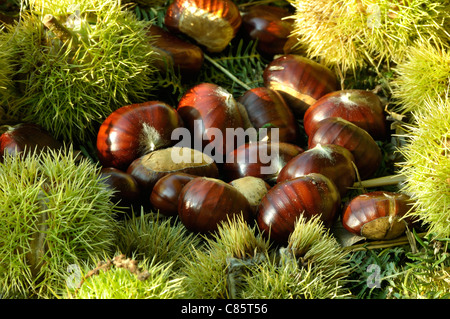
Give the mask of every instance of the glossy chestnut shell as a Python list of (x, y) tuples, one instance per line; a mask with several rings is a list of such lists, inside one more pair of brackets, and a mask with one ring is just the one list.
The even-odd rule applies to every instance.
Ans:
[(365, 130), (376, 140), (384, 140), (387, 136), (387, 126), (384, 112), (380, 98), (373, 92), (364, 90), (353, 89), (349, 90), (341, 90), (329, 93), (322, 97), (315, 103), (310, 106), (305, 113), (304, 118), (304, 128), (307, 135), (312, 135), (317, 127), (318, 122), (326, 118), (333, 117), (339, 117), (349, 121)]
[(313, 104), (324, 95), (339, 89), (339, 85), (335, 74), (328, 68), (310, 59), (294, 54), (287, 54), (276, 58), (268, 64), (264, 71), (263, 76), (264, 85), (270, 89), (278, 91), (283, 97), (296, 116), (303, 118), (305, 112), (309, 106)]
[(258, 41), (257, 47), (260, 52), (268, 56), (271, 56), (284, 53), (284, 47), (293, 28), (293, 19), (285, 19), (290, 15), (289, 11), (283, 8), (269, 5), (253, 5), (246, 8), (241, 12), (242, 20), (242, 28), (249, 37), (250, 39)]
[(199, 72), (203, 64), (204, 57), (202, 49), (194, 44), (183, 40), (170, 32), (156, 25), (151, 25), (148, 29), (147, 34), (153, 38), (152, 46), (156, 52), (160, 53), (161, 59), (157, 60), (156, 66), (162, 71), (166, 71), (167, 65), (173, 65), (176, 72), (178, 69), (183, 77), (191, 77), (195, 75)]
[(211, 52), (221, 52), (235, 36), (242, 22), (242, 19), (238, 8), (234, 2), (230, 0), (174, 0), (168, 7), (166, 13), (164, 23), (170, 31), (184, 33)]
[(343, 214), (342, 221), (344, 228), (353, 233), (371, 240), (387, 240), (395, 238), (403, 234), (410, 221), (404, 218), (405, 214), (411, 210), (411, 198), (405, 194), (385, 191), (375, 191), (357, 196), (350, 201), (346, 207)]
[(25, 155), (32, 151), (40, 152), (46, 149), (61, 149), (64, 145), (46, 130), (39, 125), (31, 123), (22, 123), (12, 126), (4, 126), (5, 131), (0, 136), (0, 161), (2, 161), (3, 156), (6, 152), (11, 155), (15, 155), (21, 153)]
[(218, 179), (201, 177), (197, 177), (185, 185), (180, 194), (179, 201), (178, 211), (180, 219), (187, 229), (194, 232), (203, 233), (208, 233), (216, 231), (220, 223), (237, 214), (242, 214), (244, 221), (252, 221), (252, 214), (250, 205), (245, 196), (232, 186)]
[[(192, 139), (190, 143), (190, 147), (206, 152), (206, 147), (213, 149), (217, 152), (216, 156), (219, 158), (227, 153), (228, 148), (231, 152), (238, 144), (246, 141), (239, 142), (237, 135), (232, 134), (227, 136), (227, 130), (246, 129), (251, 125), (248, 120), (245, 110), (241, 110), (237, 102), (230, 93), (218, 85), (211, 83), (201, 83), (189, 89), (180, 99), (177, 110), (183, 121), (186, 128), (190, 131)], [(217, 130), (220, 136), (215, 135)], [(201, 149), (195, 146), (200, 145)]]
[(276, 142), (296, 143), (299, 137), (299, 126), (291, 110), (282, 97), (278, 92), (265, 87), (258, 87), (247, 91), (240, 97), (238, 98), (238, 102), (242, 104), (247, 112), (248, 117), (253, 127), (257, 129), (267, 128), (267, 137), (266, 141), (271, 141), (271, 130), (276, 128), (278, 133)]
[(300, 177), (277, 184), (269, 190), (260, 203), (256, 219), (259, 228), (268, 236), (274, 241), (282, 244), (286, 243), (290, 234), (294, 229), (297, 218), (302, 215), (306, 218), (310, 218), (313, 216), (319, 216), (325, 227), (330, 227), (336, 219), (339, 212), (341, 199), (338, 191), (333, 182), (323, 175), (316, 173), (312, 173)]
[(114, 167), (125, 171), (132, 161), (139, 157), (152, 151), (173, 145), (172, 136), (172, 131), (183, 126), (182, 120), (174, 108), (163, 102), (159, 101), (149, 101), (147, 102), (128, 105), (121, 107), (110, 114), (100, 126), (97, 137), (97, 152), (99, 160), (103, 167)]
[(150, 202), (153, 209), (164, 215), (169, 216), (178, 216), (178, 202), (179, 196), (183, 187), (189, 182), (198, 176), (190, 174), (182, 173), (171, 173), (165, 176), (164, 176), (156, 182), (152, 190), (150, 197)]
[(318, 144), (324, 145), (327, 144), (334, 144), (339, 145), (349, 150), (353, 155), (355, 160), (355, 164), (362, 180), (372, 176), (380, 166), (382, 161), (382, 154), (378, 145), (369, 133), (352, 123), (341, 118), (326, 118), (318, 123), (318, 126), (314, 134), (309, 136), (308, 143), (309, 148), (313, 148)]
[(227, 154), (225, 162), (222, 169), (225, 180), (229, 181), (247, 176), (259, 177), (268, 183), (273, 184), (276, 180), (281, 169), (293, 158), (304, 151), (301, 147), (293, 144), (280, 142), (281, 143), (265, 142), (261, 142), (249, 143), (242, 145), (233, 151)]
[(351, 152), (342, 146), (331, 144), (324, 145), (318, 144), (313, 148), (309, 149), (290, 160), (283, 168), (279, 174), (277, 180), (277, 184), (282, 182), (312, 173), (319, 173), (329, 178), (338, 188), (341, 198), (343, 198), (347, 192), (349, 187), (353, 186), (356, 180), (356, 174), (355, 169), (352, 163), (355, 161)]

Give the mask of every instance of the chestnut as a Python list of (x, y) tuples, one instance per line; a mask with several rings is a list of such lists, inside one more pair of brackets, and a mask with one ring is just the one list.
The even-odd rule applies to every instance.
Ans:
[(161, 55), (161, 58), (156, 65), (160, 71), (166, 71), (167, 68), (166, 63), (173, 66), (175, 70), (179, 70), (182, 77), (191, 77), (197, 74), (200, 70), (203, 64), (204, 57), (202, 49), (194, 44), (183, 40), (170, 32), (156, 25), (151, 25), (148, 29), (147, 34), (155, 39), (152, 43), (153, 49)]
[[(177, 110), (183, 121), (185, 126), (191, 134), (190, 147), (204, 151), (210, 155), (215, 152), (214, 156), (220, 159), (226, 154), (228, 149), (232, 150), (240, 144), (244, 143), (245, 139), (240, 140), (236, 134), (229, 134), (230, 131), (238, 129), (246, 129), (250, 126), (247, 115), (239, 106), (237, 102), (229, 92), (220, 86), (212, 83), (200, 83), (189, 89), (181, 98), (178, 104)], [(211, 149), (211, 152), (206, 152), (207, 149)]]
[(171, 173), (163, 177), (156, 182), (152, 190), (150, 197), (150, 201), (152, 208), (156, 210), (160, 213), (167, 216), (178, 216), (178, 199), (181, 191), (184, 186), (189, 182), (199, 176), (178, 172), (176, 173)]
[(218, 177), (218, 169), (215, 163), (210, 157), (195, 149), (175, 147), (170, 147), (163, 149), (157, 150), (142, 156), (134, 160), (127, 169), (127, 173), (131, 174), (136, 180), (140, 188), (142, 196), (145, 200), (149, 205), (151, 193), (156, 182), (164, 176), (176, 172), (180, 172), (199, 176)]
[(303, 118), (305, 112), (309, 106), (313, 104), (324, 95), (339, 89), (339, 85), (335, 74), (328, 68), (308, 58), (293, 54), (288, 54), (277, 57), (268, 64), (263, 73), (264, 86), (276, 91), (280, 92), (283, 97), (296, 116)]
[(184, 33), (211, 52), (222, 52), (236, 34), (242, 22), (242, 19), (238, 8), (234, 2), (230, 0), (174, 0), (168, 7), (165, 16), (164, 22), (166, 26), (170, 31)]
[(253, 215), (255, 216), (260, 203), (262, 199), (267, 193), (271, 186), (261, 178), (252, 176), (248, 176), (236, 179), (229, 183), (244, 195), (248, 201), (252, 210)]
[(110, 114), (100, 126), (97, 136), (97, 152), (100, 163), (105, 167), (114, 167), (125, 171), (132, 161), (139, 157), (152, 151), (173, 145), (172, 136), (172, 131), (183, 126), (182, 119), (174, 108), (163, 102), (159, 101), (148, 101), (148, 102), (132, 104), (121, 107)]
[(0, 159), (1, 161), (5, 153), (13, 155), (20, 153), (25, 155), (32, 151), (40, 152), (46, 149), (61, 149), (64, 145), (59, 141), (49, 132), (39, 125), (32, 123), (20, 123), (13, 126), (4, 126), (5, 131), (0, 135)]
[(242, 214), (243, 220), (250, 222), (252, 219), (252, 214), (250, 204), (243, 194), (229, 184), (219, 179), (203, 177), (197, 177), (185, 185), (180, 193), (179, 200), (178, 213), (181, 221), (188, 230), (199, 233), (210, 233), (216, 231), (220, 223), (237, 214)]
[(313, 135), (310, 135), (308, 141), (308, 147), (313, 148), (318, 144), (324, 145), (327, 144), (334, 144), (339, 145), (349, 150), (353, 155), (355, 160), (355, 164), (362, 180), (372, 176), (380, 166), (382, 161), (382, 154), (378, 145), (369, 133), (361, 128), (350, 122), (341, 118), (330, 117), (319, 122)]
[(385, 191), (374, 191), (354, 197), (347, 205), (343, 213), (342, 222), (345, 229), (352, 233), (366, 238), (370, 240), (386, 240), (393, 239), (403, 234), (407, 225), (411, 223), (404, 218), (405, 214), (411, 210), (412, 206), (411, 198), (407, 194)]
[(242, 28), (249, 37), (250, 39), (258, 41), (257, 47), (258, 51), (265, 55), (270, 56), (284, 53), (284, 47), (293, 28), (293, 19), (288, 19), (290, 12), (284, 8), (267, 5), (252, 5), (241, 11), (242, 21)]
[(293, 158), (283, 167), (278, 176), (277, 183), (281, 182), (311, 173), (319, 173), (327, 177), (336, 184), (339, 192), (342, 199), (347, 192), (349, 187), (353, 186), (356, 180), (356, 173), (353, 165), (354, 161), (354, 157), (350, 151), (342, 146), (331, 144), (324, 145), (318, 144), (313, 148), (309, 149)]
[(294, 144), (279, 142), (280, 143), (259, 141), (260, 142), (248, 143), (240, 146), (233, 151), (227, 154), (225, 162), (222, 168), (224, 178), (229, 181), (246, 176), (252, 176), (261, 178), (270, 184), (275, 183), (279, 173), (286, 163), (296, 156), (304, 151), (302, 148)]
[(249, 120), (254, 128), (259, 129), (267, 127), (267, 137), (266, 141), (271, 141), (271, 129), (274, 128), (278, 130), (277, 141), (291, 143), (296, 143), (299, 137), (299, 126), (291, 110), (282, 97), (278, 92), (265, 87), (258, 87), (246, 91), (242, 96), (238, 98), (238, 102), (243, 105), (247, 113)]
[(387, 136), (387, 126), (384, 112), (380, 98), (374, 93), (370, 91), (354, 89), (348, 90), (341, 90), (329, 93), (322, 97), (307, 109), (304, 116), (304, 127), (305, 131), (308, 136), (313, 134), (318, 122), (329, 117), (339, 117), (351, 122), (365, 130), (376, 140), (384, 140)]
[(272, 240), (281, 244), (285, 244), (290, 234), (294, 229), (297, 218), (301, 215), (308, 219), (314, 216), (319, 216), (325, 227), (331, 227), (338, 215), (340, 207), (341, 198), (338, 190), (334, 183), (322, 174), (314, 173), (298, 177), (278, 184), (271, 188), (261, 202), (257, 214), (256, 221), (258, 226), (261, 231)]
[(124, 212), (130, 213), (133, 208), (137, 208), (140, 206), (141, 200), (139, 187), (134, 177), (129, 174), (125, 172), (112, 167), (105, 167), (100, 170), (100, 175), (103, 179), (103, 181), (107, 186), (115, 191), (112, 198), (112, 201), (117, 204), (119, 208), (123, 209)]

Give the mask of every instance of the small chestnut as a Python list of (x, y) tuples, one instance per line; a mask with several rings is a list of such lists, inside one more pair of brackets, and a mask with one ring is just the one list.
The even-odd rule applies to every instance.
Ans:
[(331, 144), (322, 145), (318, 143), (316, 146), (298, 155), (289, 161), (283, 168), (279, 174), (277, 179), (277, 183), (311, 173), (319, 173), (327, 177), (334, 182), (337, 187), (342, 199), (348, 191), (348, 188), (353, 186), (356, 180), (356, 173), (353, 165), (354, 161), (354, 157), (350, 151), (342, 146)]
[(304, 116), (304, 127), (305, 131), (308, 136), (313, 134), (318, 122), (329, 117), (339, 117), (351, 122), (365, 130), (376, 140), (384, 140), (387, 136), (387, 126), (384, 112), (380, 98), (374, 93), (370, 91), (354, 89), (348, 90), (340, 90), (329, 93), (322, 97), (307, 109)]
[(174, 0), (168, 7), (166, 13), (164, 22), (166, 26), (170, 31), (184, 33), (211, 52), (222, 52), (236, 34), (242, 22), (242, 19), (237, 5), (232, 0)]
[(262, 199), (267, 193), (271, 186), (261, 178), (252, 176), (241, 177), (230, 182), (230, 184), (243, 194), (247, 199), (252, 209), (253, 214), (255, 217), (259, 205)]
[(411, 200), (408, 195), (401, 193), (382, 191), (374, 191), (354, 197), (348, 204), (343, 212), (342, 222), (345, 229), (352, 233), (366, 238), (372, 240), (386, 240), (393, 239), (403, 234), (407, 225), (411, 223), (404, 218), (405, 214), (411, 210), (412, 206)]
[(216, 231), (220, 223), (225, 221), (230, 217), (237, 214), (242, 214), (244, 221), (252, 221), (252, 213), (250, 205), (244, 195), (231, 185), (219, 179), (203, 177), (197, 177), (185, 185), (180, 193), (178, 211), (180, 219), (187, 229), (194, 232), (203, 233), (208, 233)]
[(335, 74), (328, 68), (308, 58), (293, 54), (288, 54), (277, 57), (268, 64), (264, 71), (263, 76), (264, 85), (269, 88), (280, 92), (283, 97), (296, 116), (303, 118), (305, 112), (309, 106), (313, 104), (324, 95), (339, 89), (339, 85)]
[(177, 128), (183, 127), (182, 119), (174, 108), (163, 102), (159, 101), (149, 101), (144, 103), (138, 103), (124, 106), (116, 110), (109, 115), (100, 126), (97, 137), (97, 152), (100, 163), (105, 167), (114, 167), (125, 171), (132, 161), (152, 151), (173, 145), (172, 136), (172, 132)]
[(331, 227), (338, 215), (340, 207), (341, 198), (338, 190), (334, 183), (322, 174), (314, 173), (313, 173), (277, 184), (271, 188), (261, 202), (258, 210), (256, 219), (259, 229), (272, 240), (278, 243), (286, 243), (290, 234), (294, 229), (297, 218), (301, 215), (308, 219), (314, 216), (319, 216), (325, 227)]
[(308, 143), (309, 148), (313, 148), (318, 144), (324, 145), (327, 144), (334, 144), (339, 145), (349, 150), (353, 155), (355, 160), (355, 164), (362, 180), (372, 176), (380, 166), (382, 161), (382, 154), (380, 148), (371, 135), (361, 128), (350, 122), (341, 118), (330, 117), (319, 122), (315, 131), (314, 134), (309, 136)]

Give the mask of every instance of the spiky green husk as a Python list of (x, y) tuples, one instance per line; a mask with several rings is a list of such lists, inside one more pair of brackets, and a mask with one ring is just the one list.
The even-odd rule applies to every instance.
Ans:
[(123, 225), (118, 234), (118, 238), (117, 249), (127, 255), (134, 255), (139, 259), (155, 259), (156, 262), (165, 263), (173, 262), (172, 270), (177, 271), (183, 264), (183, 260), (188, 256), (191, 249), (196, 247), (200, 247), (201, 243), (200, 237), (193, 233), (190, 233), (179, 220), (174, 220), (155, 213), (148, 213), (146, 215), (142, 209), (140, 214), (124, 221)]
[(448, 45), (443, 45), (428, 41), (420, 41), (409, 49), (404, 61), (395, 67), (396, 76), (391, 83), (393, 88), (392, 95), (396, 103), (398, 111), (402, 113), (413, 112), (419, 115), (426, 113), (427, 109), (425, 102), (426, 99), (436, 100), (444, 97), (450, 84), (450, 53)]
[(26, 296), (49, 297), (59, 293), (59, 289), (63, 287), (68, 274), (66, 270), (69, 265), (92, 255), (101, 254), (113, 250), (117, 227), (114, 217), (115, 207), (111, 200), (112, 192), (99, 177), (99, 168), (86, 159), (77, 159), (70, 148), (59, 151), (51, 151), (40, 154), (34, 153), (29, 156), (5, 156), (4, 162), (0, 164), (0, 276), (5, 296)]
[[(11, 75), (16, 84), (13, 100), (1, 95), (1, 101), (7, 108), (8, 113), (14, 118), (39, 124), (52, 133), (57, 138), (76, 143), (96, 134), (97, 127), (113, 110), (126, 104), (143, 101), (149, 97), (153, 86), (152, 75), (156, 69), (153, 64), (155, 54), (151, 47), (151, 39), (145, 32), (151, 22), (138, 20), (133, 13), (125, 10), (119, 0), (84, 0), (80, 1), (68, 0), (45, 1), (48, 6), (21, 14), (21, 22), (11, 27), (0, 36), (0, 43), (8, 49), (0, 51), (0, 59), (10, 61), (13, 71)], [(44, 14), (51, 14), (72, 33), (67, 40), (63, 40), (43, 25)]]
[(450, 237), (450, 113), (450, 100), (446, 97), (437, 99), (428, 98), (423, 105), (425, 116), (415, 116), (414, 123), (408, 126), (407, 144), (400, 150), (406, 160), (400, 164), (400, 171), (406, 178), (402, 191), (410, 194), (414, 202), (413, 208), (408, 215), (425, 223), (428, 227), (428, 231), (439, 237)]
[(450, 1), (411, 0), (407, 2), (395, 0), (336, 0), (328, 1), (306, 0), (288, 0), (295, 8), (295, 17), (294, 30), (291, 35), (297, 39), (299, 45), (310, 58), (318, 59), (327, 66), (340, 69), (344, 75), (369, 65), (379, 66), (380, 64), (399, 63), (403, 60), (408, 49), (418, 38), (429, 39), (434, 39), (438, 42), (449, 40), (448, 28), (450, 13)]

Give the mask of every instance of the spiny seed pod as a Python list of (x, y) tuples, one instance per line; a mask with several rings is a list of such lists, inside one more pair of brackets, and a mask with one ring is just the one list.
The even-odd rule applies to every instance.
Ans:
[(15, 82), (12, 95), (0, 95), (0, 101), (5, 105), (8, 116), (41, 125), (58, 139), (74, 142), (79, 142), (95, 133), (97, 124), (102, 122), (113, 110), (123, 105), (146, 100), (153, 87), (152, 76), (156, 70), (153, 64), (155, 57), (147, 31), (150, 22), (138, 20), (133, 12), (125, 11), (118, 0), (84, 0), (80, 1), (68, 0), (54, 0), (45, 3), (42, 7), (36, 5), (36, 10), (22, 14), (20, 23), (7, 27), (5, 32), (0, 33), (0, 41), (7, 49), (0, 52), (0, 60), (10, 61), (11, 77)]
[(71, 275), (66, 270), (68, 266), (95, 255), (107, 253), (113, 250), (117, 225), (115, 219), (116, 209), (111, 199), (113, 192), (100, 178), (99, 168), (86, 159), (75, 157), (71, 149), (61, 151), (51, 150), (47, 152), (31, 154), (27, 156), (4, 156), (4, 162), (0, 164), (0, 231), (0, 254), (2, 258), (0, 265), (0, 279), (8, 295), (47, 297), (60, 293), (65, 286), (65, 279)]

